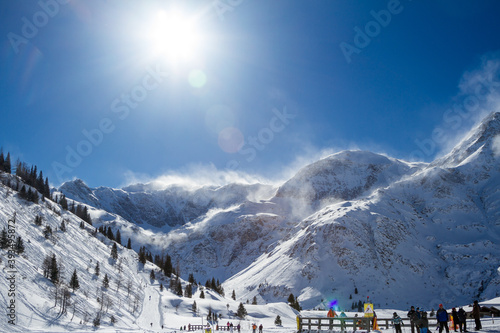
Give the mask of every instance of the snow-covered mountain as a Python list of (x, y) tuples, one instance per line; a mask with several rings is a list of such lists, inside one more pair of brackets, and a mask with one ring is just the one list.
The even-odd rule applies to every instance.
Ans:
[(156, 229), (168, 230), (172, 227), (180, 226), (207, 213), (211, 209), (224, 209), (249, 198), (270, 197), (274, 190), (273, 186), (257, 184), (252, 185), (238, 184), (229, 184), (221, 187), (211, 186), (203, 186), (193, 189), (188, 187), (175, 185), (160, 189), (154, 184), (136, 184), (120, 189), (101, 187), (94, 189), (89, 188), (82, 180), (77, 179), (73, 181), (65, 183), (58, 189), (68, 197), (96, 208), (102, 209), (108, 212), (118, 214), (129, 221), (142, 225), (146, 228), (152, 227)]
[(124, 229), (134, 242), (144, 244), (154, 253), (166, 252), (179, 262), (185, 275), (193, 272), (198, 279), (215, 276), (224, 282), (225, 290), (234, 290), (243, 299), (258, 298), (260, 302), (284, 300), (293, 292), (305, 308), (315, 307), (333, 298), (346, 307), (368, 295), (379, 306), (406, 306), (411, 303), (435, 308), (437, 303), (464, 304), (475, 298), (494, 297), (500, 295), (500, 248), (499, 244), (500, 180), (497, 137), (500, 133), (500, 113), (493, 113), (467, 135), (449, 154), (431, 163), (410, 163), (370, 152), (348, 151), (338, 153), (306, 166), (277, 189), (269, 200), (255, 200), (256, 193), (264, 189), (267, 194), (275, 188), (263, 185), (229, 185), (225, 187), (202, 187), (194, 191), (180, 186), (151, 191), (147, 185), (137, 185), (119, 190), (106, 188), (90, 189), (81, 181), (66, 183), (59, 189), (69, 197), (121, 217), (97, 219), (98, 223), (110, 224)]

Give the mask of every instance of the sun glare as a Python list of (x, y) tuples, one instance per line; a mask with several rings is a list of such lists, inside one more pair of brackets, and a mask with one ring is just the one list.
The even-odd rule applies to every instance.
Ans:
[(173, 61), (190, 60), (196, 55), (200, 42), (200, 34), (197, 30), (193, 20), (185, 16), (180, 11), (169, 11), (171, 12), (159, 11), (156, 16), (149, 33), (150, 38), (154, 55), (164, 57), (169, 60)]

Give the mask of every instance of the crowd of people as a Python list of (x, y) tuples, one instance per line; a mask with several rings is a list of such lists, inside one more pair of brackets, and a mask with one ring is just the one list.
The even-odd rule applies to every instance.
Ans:
[[(450, 314), (443, 306), (443, 304), (439, 304), (439, 307), (436, 313), (436, 317), (439, 330), (440, 333), (444, 330), (449, 333), (449, 329), (448, 322), (452, 322), (452, 327), (455, 332), (458, 332), (457, 328), (461, 332), (468, 332), (466, 324), (467, 315), (464, 309), (461, 306), (458, 310), (453, 307)], [(427, 312), (417, 307), (412, 306), (406, 316), (410, 319), (411, 333), (427, 333), (429, 325), (427, 314)], [(480, 318), (480, 309), (477, 299), (473, 305), (473, 309), (471, 314), (475, 321), (475, 331), (482, 329)], [(402, 333), (401, 328), (403, 324), (401, 317), (394, 311), (393, 318), (393, 322), (396, 332), (397, 333)]]

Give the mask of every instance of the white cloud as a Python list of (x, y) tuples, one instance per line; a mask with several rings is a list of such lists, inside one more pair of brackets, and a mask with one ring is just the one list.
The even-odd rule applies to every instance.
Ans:
[(253, 175), (237, 170), (219, 170), (212, 164), (205, 165), (197, 164), (191, 164), (183, 169), (177, 170), (170, 170), (156, 177), (131, 171), (127, 171), (124, 175), (125, 180), (123, 186), (140, 183), (143, 184), (148, 184), (154, 189), (163, 189), (169, 186), (176, 185), (185, 187), (189, 189), (196, 189), (201, 187), (210, 185), (217, 186), (223, 186), (231, 183), (246, 184), (253, 184), (257, 183), (274, 185), (274, 181), (258, 175)]

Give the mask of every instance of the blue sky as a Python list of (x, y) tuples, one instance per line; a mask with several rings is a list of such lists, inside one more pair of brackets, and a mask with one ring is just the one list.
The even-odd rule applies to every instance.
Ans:
[(243, 0), (185, 1), (143, 1), (23, 0), (4, 2), (0, 5), (0, 95), (2, 119), (0, 123), (0, 147), (28, 163), (37, 165), (54, 185), (75, 178), (81, 178), (91, 186), (121, 186), (132, 180), (146, 180), (166, 176), (217, 178), (224, 181), (255, 175), (270, 179), (283, 179), (292, 170), (323, 155), (345, 149), (361, 149), (384, 153), (397, 158), (430, 161), (445, 150), (489, 108), (496, 93), (500, 44), (499, 1), (326, 1)]

